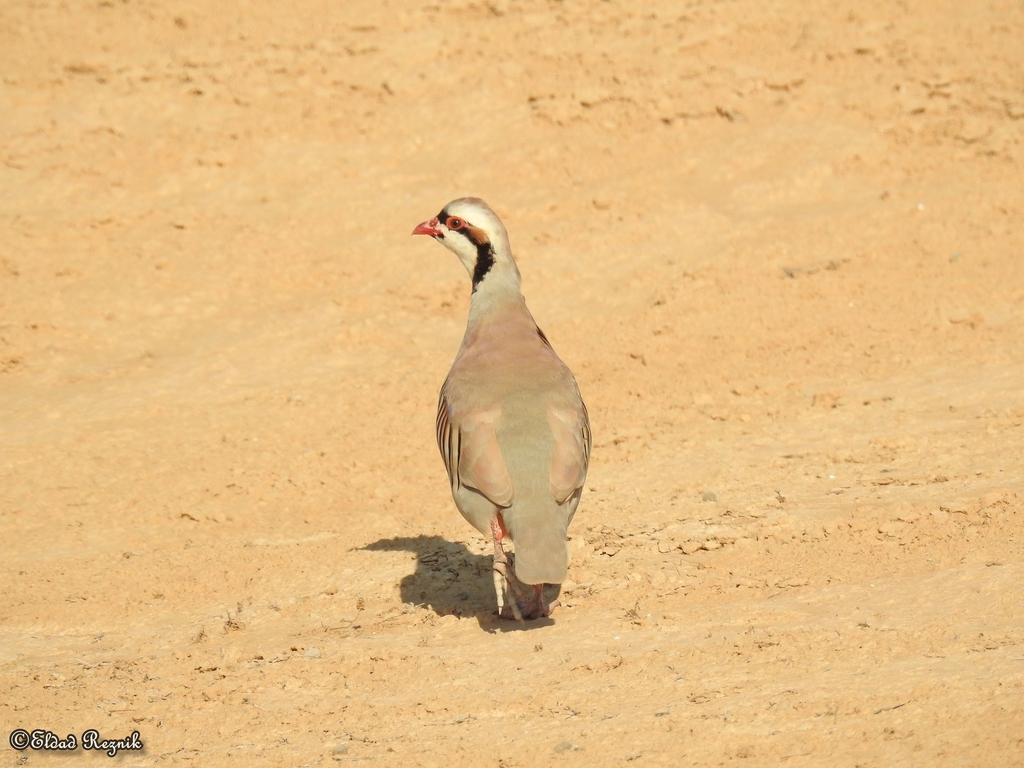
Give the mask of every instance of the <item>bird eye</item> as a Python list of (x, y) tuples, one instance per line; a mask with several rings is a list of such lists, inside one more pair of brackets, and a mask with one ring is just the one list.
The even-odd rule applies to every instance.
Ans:
[(465, 226), (465, 222), (461, 219), (457, 217), (451, 217), (446, 221), (446, 226), (451, 230), (460, 230)]

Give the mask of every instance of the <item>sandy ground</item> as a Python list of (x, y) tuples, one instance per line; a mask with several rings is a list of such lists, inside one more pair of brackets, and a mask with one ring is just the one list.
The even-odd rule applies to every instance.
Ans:
[[(237, 3), (15, 0), (0, 7), (0, 586), (0, 765), (99, 765), (106, 756), (13, 750), (6, 741), (16, 727), (123, 739), (137, 729), (146, 750), (122, 754), (118, 765), (328, 765), (356, 761), (405, 766), (1024, 766), (1024, 6), (1019, 2), (612, 2), (555, 1)], [(591, 413), (595, 443), (587, 490), (571, 530), (571, 573), (555, 616), (521, 627), (495, 618), (487, 545), (454, 510), (432, 434), (436, 395), (462, 337), (469, 281), (453, 255), (409, 231), (452, 198), (469, 194), (486, 198), (508, 224), (532, 312), (577, 377)]]

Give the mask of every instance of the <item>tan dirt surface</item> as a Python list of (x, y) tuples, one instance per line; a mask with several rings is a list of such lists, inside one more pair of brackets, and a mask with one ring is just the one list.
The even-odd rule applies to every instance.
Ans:
[[(0, 7), (0, 622), (0, 765), (108, 765), (106, 756), (12, 750), (7, 737), (16, 727), (123, 739), (137, 729), (146, 749), (121, 756), (119, 766), (547, 766), (1024, 766), (1024, 6), (1022, 2), (665, 2), (506, 0), (437, 3), (11, 0)], [(483, 196), (506, 221), (534, 316), (580, 381), (596, 439), (586, 492), (570, 532), (572, 560), (560, 610), (524, 627), (495, 618), (488, 545), (455, 511), (432, 434), (437, 392), (460, 342), (471, 286), (455, 256), (410, 230), (458, 195)]]

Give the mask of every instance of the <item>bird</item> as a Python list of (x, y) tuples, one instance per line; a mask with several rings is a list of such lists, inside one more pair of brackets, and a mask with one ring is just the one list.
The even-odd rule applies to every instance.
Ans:
[[(557, 354), (527, 308), (506, 228), (492, 209), (481, 199), (466, 196), (447, 203), (438, 215), (416, 226), (412, 234), (429, 236), (455, 253), (468, 272), (472, 283), (466, 332), (450, 371), (440, 391), (436, 422), (436, 437), (458, 511), (493, 544), (493, 578), (499, 617), (522, 621), (548, 617), (559, 601), (545, 601), (544, 584), (559, 585), (566, 580), (569, 561), (567, 533), (584, 489), (592, 443), (588, 412), (573, 374)], [(504, 540), (512, 541), (513, 552), (505, 552)]]

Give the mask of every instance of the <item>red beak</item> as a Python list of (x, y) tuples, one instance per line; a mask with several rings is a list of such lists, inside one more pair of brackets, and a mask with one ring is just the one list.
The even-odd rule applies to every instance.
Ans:
[(428, 235), (434, 237), (441, 235), (442, 233), (438, 227), (439, 221), (437, 217), (435, 217), (430, 220), (419, 224), (415, 228), (412, 233), (412, 235)]

